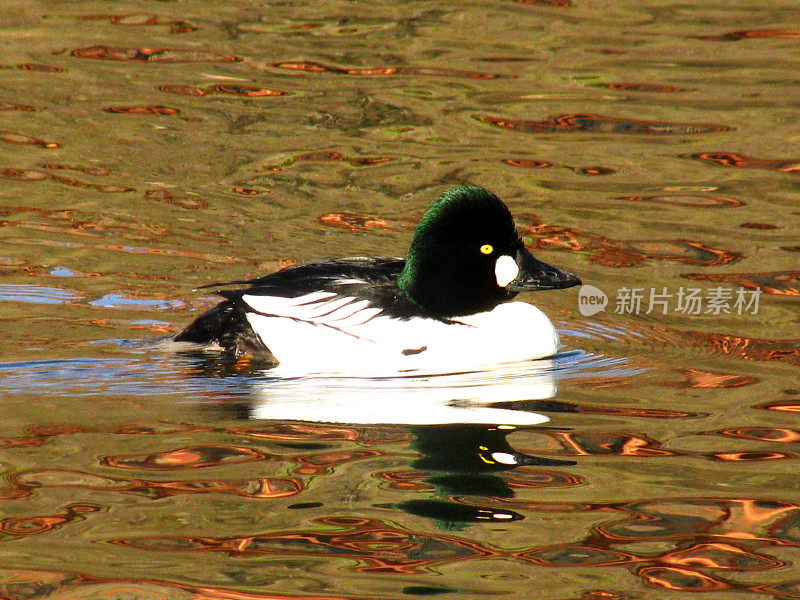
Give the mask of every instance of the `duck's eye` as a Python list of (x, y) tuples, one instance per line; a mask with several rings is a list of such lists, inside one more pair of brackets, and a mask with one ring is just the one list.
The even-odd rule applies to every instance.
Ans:
[(486, 255), (488, 255), (492, 253), (494, 249), (492, 245), (489, 244), (485, 244), (480, 247), (480, 252)]

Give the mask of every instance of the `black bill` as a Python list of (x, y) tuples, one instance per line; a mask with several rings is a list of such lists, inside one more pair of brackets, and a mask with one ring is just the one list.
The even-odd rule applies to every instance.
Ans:
[(563, 289), (579, 285), (582, 281), (576, 276), (547, 264), (537, 259), (526, 248), (522, 247), (517, 251), (516, 262), (519, 268), (519, 274), (507, 287), (509, 291), (516, 292), (559, 289)]

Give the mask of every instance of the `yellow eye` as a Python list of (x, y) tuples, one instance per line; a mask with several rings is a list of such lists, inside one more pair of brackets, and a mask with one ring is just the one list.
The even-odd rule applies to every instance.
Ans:
[(492, 245), (488, 244), (485, 244), (480, 247), (480, 252), (487, 255), (492, 253), (494, 249)]

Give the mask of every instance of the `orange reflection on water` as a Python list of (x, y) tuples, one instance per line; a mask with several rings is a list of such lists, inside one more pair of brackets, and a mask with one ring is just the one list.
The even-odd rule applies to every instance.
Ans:
[(270, 165), (263, 167), (266, 170), (275, 172), (280, 171), (295, 164), (300, 161), (321, 162), (344, 162), (352, 166), (370, 166), (384, 163), (396, 160), (392, 156), (376, 156), (368, 157), (348, 156), (335, 151), (316, 151), (296, 155), (278, 164)]
[(179, 109), (160, 105), (152, 105), (150, 106), (137, 106), (115, 107), (107, 107), (102, 109), (106, 112), (124, 114), (135, 114), (158, 115), (168, 115), (181, 113)]
[(327, 225), (335, 227), (347, 229), (353, 231), (362, 231), (372, 229), (390, 230), (392, 229), (388, 222), (381, 218), (362, 215), (351, 213), (327, 213), (318, 217), (318, 220)]
[(363, 573), (419, 574), (436, 565), (442, 564), (453, 565), (464, 560), (502, 555), (477, 543), (445, 535), (435, 535), (413, 532), (396, 525), (377, 519), (329, 516), (311, 520), (319, 527), (315, 529), (276, 531), (253, 535), (222, 538), (157, 536), (109, 540), (113, 543), (143, 550), (189, 553), (196, 552), (220, 552), (237, 556), (252, 556), (267, 555), (284, 556), (333, 557), (347, 559), (353, 571)]
[(0, 499), (7, 500), (16, 500), (27, 497), (32, 495), (32, 492), (29, 490), (14, 488), (0, 488)]
[[(776, 518), (783, 517), (787, 515), (796, 515), (800, 513), (800, 506), (788, 503), (751, 500), (744, 499), (734, 501), (736, 509), (729, 516), (729, 522), (734, 523), (739, 519), (745, 526), (762, 525), (767, 525)], [(726, 537), (740, 537), (747, 540), (747, 535), (737, 536), (731, 536), (729, 531)]]
[(58, 67), (35, 63), (22, 63), (20, 64), (11, 65), (5, 64), (0, 64), (0, 70), (4, 70), (15, 69), (36, 72), (56, 73), (65, 71), (65, 69)]
[(590, 261), (604, 266), (618, 268), (640, 266), (644, 261), (642, 256), (632, 253), (621, 248), (607, 247), (601, 247), (589, 257)]
[(633, 554), (585, 545), (555, 545), (517, 553), (516, 557), (539, 565), (557, 567), (575, 567), (580, 566), (603, 567), (619, 565), (630, 563), (640, 562), (641, 560)]
[(210, 430), (208, 428), (188, 424), (163, 422), (156, 425), (129, 425), (115, 426), (108, 428), (99, 428), (65, 425), (38, 425), (27, 428), (27, 432), (32, 436), (46, 437), (90, 433), (109, 433), (127, 435), (153, 435), (183, 433), (197, 433)]
[(768, 584), (752, 586), (750, 589), (754, 592), (764, 594), (777, 598), (800, 598), (800, 581), (790, 581), (774, 584)]
[(771, 230), (781, 228), (777, 225), (768, 223), (756, 222), (744, 222), (738, 225), (740, 226), (738, 227), (750, 229), (767, 230)]
[[(274, 592), (243, 591), (234, 589), (205, 586), (195, 586), (182, 583), (154, 579), (132, 578), (94, 577), (82, 573), (2, 568), (0, 572), (0, 596), (8, 600), (31, 600), (50, 596), (74, 599), (98, 598), (113, 599), (128, 598), (161, 600), (297, 600), (297, 595), (287, 595)], [(364, 596), (317, 594), (303, 593), (302, 598), (306, 600), (361, 600)]]
[(23, 437), (0, 437), (0, 448), (4, 449), (11, 448), (20, 448), (38, 446), (43, 445), (44, 440), (40, 438), (32, 436), (25, 436)]
[(191, 469), (259, 461), (267, 459), (267, 455), (251, 448), (235, 446), (193, 446), (163, 452), (128, 455), (107, 456), (100, 459), (100, 463), (106, 466), (125, 469), (162, 470)]
[(800, 403), (791, 403), (793, 402), (786, 403), (780, 402), (778, 403), (772, 403), (761, 405), (761, 408), (774, 411), (796, 413), (800, 413)]
[(348, 157), (333, 151), (321, 151), (298, 155), (295, 160), (312, 161), (344, 161), (354, 165), (369, 165), (378, 164), (395, 160), (391, 157)]
[[(193, 252), (129, 245), (107, 244), (91, 244), (79, 242), (62, 242), (51, 240), (27, 238), (6, 238), (5, 243), (10, 244), (37, 245), (63, 248), (66, 244), (70, 248), (90, 248), (98, 250), (105, 250), (136, 254), (143, 254), (163, 256), (176, 256), (206, 261), (214, 263), (226, 263), (253, 264), (252, 261), (247, 261), (235, 256), (224, 256), (208, 253)], [(27, 228), (49, 230), (43, 227), (26, 226)], [(64, 230), (51, 229), (62, 234)]]
[(690, 344), (721, 352), (725, 354), (747, 360), (764, 361), (778, 361), (793, 364), (800, 364), (800, 339), (782, 340), (768, 340), (714, 333), (696, 331), (690, 332), (677, 331), (673, 332), (679, 335)]
[[(369, 430), (363, 432), (354, 428), (304, 424), (302, 423), (281, 422), (253, 428), (230, 428), (225, 430), (229, 433), (263, 439), (286, 441), (307, 441), (317, 443), (324, 441), (342, 440), (353, 441), (359, 439), (370, 440)], [(406, 441), (411, 439), (410, 433), (393, 440), (397, 442)]]
[[(382, 67), (361, 69), (344, 68), (312, 61), (300, 61), (298, 62), (277, 62), (270, 65), (277, 68), (308, 72), (330, 72), (340, 74), (362, 76), (389, 76), (397, 74), (432, 76), (460, 77), (472, 79), (489, 79), (501, 77), (499, 74), (444, 68), (434, 68), (403, 66)], [(510, 77), (507, 74), (502, 77)]]
[(698, 369), (684, 368), (677, 371), (684, 376), (684, 381), (679, 385), (682, 387), (712, 389), (733, 388), (756, 384), (761, 380), (755, 377), (749, 376), (706, 371)]
[(742, 257), (741, 253), (712, 248), (701, 243), (689, 240), (677, 240), (645, 241), (627, 241), (621, 250), (628, 251), (646, 258), (651, 258), (707, 266), (728, 264)]
[(705, 592), (729, 590), (732, 586), (724, 581), (709, 576), (696, 571), (684, 568), (655, 566), (657, 567), (645, 567), (638, 570), (637, 574), (652, 585), (668, 589), (692, 592)]
[(102, 167), (88, 167), (69, 165), (58, 163), (45, 163), (40, 165), (42, 168), (50, 170), (71, 170), (95, 176), (105, 176), (110, 174), (110, 171)]
[(225, 63), (242, 61), (241, 57), (205, 51), (178, 49), (168, 49), (161, 47), (150, 47), (128, 48), (97, 45), (73, 50), (70, 54), (75, 57), (82, 58), (121, 61), (127, 61), (161, 63), (202, 62), (210, 62)]
[(208, 86), (204, 88), (188, 85), (171, 84), (157, 85), (157, 89), (163, 92), (188, 96), (206, 96), (210, 94), (222, 94), (254, 98), (283, 96), (289, 93), (279, 90), (248, 85), (238, 84), (216, 84)]
[(754, 427), (721, 430), (720, 434), (743, 439), (771, 442), (788, 443), (794, 443), (800, 441), (800, 431), (782, 428)]
[(671, 456), (676, 453), (658, 448), (659, 443), (644, 436), (634, 436), (607, 432), (587, 433), (554, 432), (553, 435), (567, 451), (569, 455), (581, 456), (598, 455), (636, 456)]
[[(524, 404), (527, 410), (584, 414), (592, 414), (655, 419), (683, 418), (700, 416), (704, 413), (675, 411), (659, 409), (645, 409), (597, 405), (557, 401), (545, 401), (541, 403), (534, 401), (516, 404)], [(543, 430), (538, 433), (544, 435), (553, 435), (553, 430)], [(555, 432), (557, 436), (562, 432)]]
[[(299, 596), (272, 593), (246, 592), (228, 589), (211, 587), (204, 587), (190, 588), (182, 584), (181, 589), (194, 592), (190, 600), (297, 600)], [(344, 595), (312, 594), (303, 593), (302, 600), (362, 600), (362, 595)]]
[(0, 532), (9, 536), (28, 536), (48, 532), (70, 521), (66, 517), (54, 516), (41, 517), (13, 518), (8, 518), (0, 520)]
[[(116, 239), (124, 238), (140, 240), (159, 237), (170, 231), (166, 228), (158, 225), (150, 225), (128, 216), (117, 215), (112, 212), (86, 212), (74, 210), (57, 209), (51, 210), (34, 207), (18, 206), (7, 206), (0, 209), (0, 216), (16, 216), (13, 226), (20, 229), (51, 232), (59, 234), (59, 238), (54, 240), (29, 238), (6, 238), (7, 243), (75, 248), (119, 249), (133, 253), (148, 254), (163, 254), (173, 256), (182, 256), (183, 254), (163, 249), (150, 249), (136, 246), (96, 245), (73, 241), (66, 241), (65, 234), (91, 238), (112, 237)], [(119, 190), (119, 186), (102, 186), (105, 191)], [(213, 234), (208, 234), (202, 239), (206, 240)], [(61, 180), (60, 176), (47, 176)]]
[(528, 133), (554, 133), (577, 132), (612, 133), (659, 135), (694, 134), (729, 131), (734, 128), (721, 125), (706, 124), (673, 123), (622, 118), (594, 114), (584, 113), (582, 114), (571, 114), (549, 117), (543, 120), (521, 120), (490, 116), (485, 114), (472, 114), (473, 118), (481, 122), (497, 127), (509, 130)]
[(96, 21), (105, 20), (112, 24), (127, 26), (147, 26), (164, 25), (169, 26), (169, 32), (175, 34), (191, 32), (199, 29), (188, 22), (171, 20), (165, 21), (156, 15), (148, 14), (126, 14), (120, 15), (100, 14), (78, 15), (78, 19), (86, 21)]
[(789, 39), (800, 38), (800, 30), (784, 29), (751, 29), (749, 30), (743, 30), (728, 32), (723, 34), (701, 35), (695, 37), (699, 39), (726, 41), (736, 41), (744, 39), (761, 38), (773, 39), (778, 38)]
[(232, 187), (232, 191), (235, 193), (246, 196), (255, 196), (262, 195), (268, 193), (268, 190), (264, 189), (260, 189), (241, 187)]
[(750, 289), (760, 289), (763, 293), (786, 296), (800, 296), (800, 270), (787, 270), (768, 272), (715, 274), (697, 273), (682, 274), (683, 279), (700, 280), (734, 284)]
[(616, 83), (601, 83), (593, 84), (594, 87), (601, 87), (614, 90), (643, 92), (672, 93), (687, 91), (688, 88), (684, 88), (670, 85), (663, 84), (626, 82), (620, 82)]
[(423, 482), (430, 475), (428, 472), (414, 469), (405, 470), (382, 471), (372, 474), (377, 480), (386, 482), (389, 489), (401, 491), (424, 491), (434, 489), (433, 485)]
[(31, 112), (35, 112), (37, 109), (33, 106), (22, 104), (3, 101), (0, 101), (0, 111), (12, 111)]
[(298, 494), (302, 489), (302, 484), (295, 478), (264, 478), (229, 480), (182, 480), (164, 481), (146, 480), (135, 478), (103, 477), (86, 472), (56, 469), (40, 469), (17, 472), (10, 480), (22, 490), (27, 491), (41, 488), (64, 487), (116, 492), (139, 495), (154, 499), (158, 499), (189, 494), (219, 494), (258, 499), (272, 499), (292, 496)]
[(735, 452), (713, 453), (708, 456), (713, 459), (731, 462), (746, 462), (759, 461), (774, 460), (790, 458), (796, 458), (794, 454), (775, 452), (764, 452), (753, 451), (749, 452)]
[[(420, 533), (379, 519), (331, 516), (312, 519), (313, 527), (228, 537), (207, 537), (153, 536), (108, 540), (113, 543), (149, 552), (189, 553), (200, 552), (222, 553), (233, 556), (296, 556), (313, 558), (328, 557), (344, 559), (350, 570), (359, 573), (420, 574), (441, 566), (453, 566), (466, 560), (498, 558), (549, 567), (605, 567), (617, 565), (641, 565), (633, 571), (649, 585), (681, 591), (724, 589), (753, 591), (759, 588), (713, 577), (697, 569), (712, 569), (739, 573), (777, 569), (789, 564), (748, 547), (755, 542), (775, 545), (797, 544), (800, 540), (796, 533), (800, 508), (793, 504), (740, 499), (685, 498), (625, 503), (591, 504), (541, 503), (497, 499), (541, 512), (607, 512), (623, 515), (623, 519), (594, 527), (587, 539), (570, 543), (503, 551), (445, 534)], [(658, 542), (662, 545), (668, 539), (678, 546), (654, 555), (651, 549), (639, 554), (632, 550), (610, 547), (615, 542)], [(598, 590), (585, 598), (614, 598)], [(709, 537), (725, 538), (719, 541), (704, 539)]]
[(523, 4), (538, 5), (558, 7), (568, 7), (572, 5), (572, 0), (514, 0), (515, 2)]
[(800, 508), (796, 504), (766, 500), (699, 498), (671, 499), (667, 498), (614, 505), (615, 509), (626, 515), (623, 519), (598, 525), (593, 529), (604, 539), (616, 542), (632, 542), (638, 540), (692, 539), (699, 535), (730, 540), (748, 540), (772, 543), (780, 543), (770, 532), (786, 516), (794, 517), (800, 514)]
[(523, 158), (514, 159), (508, 158), (510, 159), (503, 159), (502, 162), (512, 166), (527, 168), (547, 168), (555, 166), (557, 165), (552, 162), (533, 159), (521, 159)]
[(651, 196), (624, 196), (616, 197), (616, 199), (640, 202), (647, 202), (704, 208), (726, 208), (742, 206), (746, 202), (718, 195), (702, 194), (660, 194)]
[(581, 597), (575, 600), (627, 600), (628, 596), (623, 596), (607, 590), (591, 590), (584, 593)]
[(317, 453), (299, 456), (287, 457), (281, 457), (299, 464), (294, 470), (297, 475), (313, 476), (333, 473), (336, 467), (346, 464), (365, 459), (382, 457), (384, 453), (374, 450), (359, 449), (361, 450), (342, 451), (344, 450)]
[[(107, 193), (122, 193), (134, 191), (134, 188), (123, 186), (103, 184), (94, 184), (34, 169), (24, 169), (2, 168), (0, 171), (0, 177), (17, 181), (29, 182), (54, 181), (71, 187), (75, 187), (85, 189), (93, 189), (100, 192)], [(54, 168), (47, 165), (45, 168)], [(55, 167), (58, 168), (67, 168), (65, 167)]]
[(119, 185), (97, 184), (93, 184), (53, 174), (49, 174), (48, 178), (53, 181), (72, 187), (76, 187), (86, 189), (94, 189), (100, 192), (107, 193), (124, 193), (134, 191), (134, 188)]
[(165, 189), (159, 189), (155, 190), (149, 190), (144, 193), (145, 199), (163, 202), (186, 209), (193, 210), (205, 208), (208, 206), (208, 203), (200, 197), (193, 195), (177, 195)]
[(12, 517), (0, 519), (0, 539), (26, 537), (50, 532), (72, 522), (85, 520), (83, 515), (100, 511), (104, 508), (96, 505), (74, 504), (66, 507), (66, 514), (28, 517)]
[[(791, 564), (758, 551), (759, 547), (770, 546), (800, 545), (800, 507), (794, 504), (762, 500), (701, 498), (685, 498), (623, 503), (591, 504), (540, 503), (508, 499), (499, 501), (536, 512), (606, 512), (622, 515), (623, 519), (597, 524), (585, 539), (572, 543), (525, 549), (514, 553), (515, 557), (541, 565), (561, 568), (575, 566), (604, 567), (616, 564), (650, 563), (641, 566), (634, 572), (651, 585), (685, 591), (724, 589), (751, 591), (759, 588), (714, 578), (696, 569), (724, 570), (738, 573), (778, 569)], [(651, 549), (640, 555), (630, 549), (630, 542), (657, 542), (661, 548), (667, 541), (678, 547), (654, 555)], [(625, 551), (612, 547), (616, 543), (626, 544)]]
[(580, 167), (576, 167), (545, 161), (534, 159), (516, 158), (502, 159), (503, 163), (513, 166), (525, 168), (535, 168), (539, 169), (559, 166), (582, 174), (598, 176), (599, 175), (607, 175), (616, 173), (616, 170), (608, 167), (598, 166)]
[(590, 167), (581, 167), (577, 172), (587, 175), (592, 175), (596, 176), (616, 174), (616, 170), (608, 167), (600, 166), (592, 166)]
[(50, 149), (60, 148), (60, 144), (21, 134), (5, 131), (0, 131), (0, 141), (12, 144), (21, 145), (31, 145), (43, 148)]
[(698, 160), (714, 163), (725, 167), (746, 168), (754, 168), (774, 170), (790, 173), (796, 173), (800, 172), (800, 159), (761, 159), (739, 154), (724, 152), (705, 152), (701, 153), (692, 154), (691, 157)]
[(504, 479), (510, 488), (517, 490), (540, 488), (549, 488), (558, 487), (563, 488), (584, 485), (587, 481), (582, 477), (563, 472), (525, 466), (524, 469), (524, 474), (519, 476), (512, 474), (504, 476)]
[(598, 264), (616, 268), (642, 265), (646, 259), (662, 260), (707, 266), (728, 264), (742, 257), (742, 253), (713, 248), (699, 242), (688, 240), (619, 240), (570, 228), (545, 224), (540, 221), (520, 228), (521, 234), (533, 237), (535, 241), (529, 246), (533, 249), (549, 250), (590, 251), (589, 260)]

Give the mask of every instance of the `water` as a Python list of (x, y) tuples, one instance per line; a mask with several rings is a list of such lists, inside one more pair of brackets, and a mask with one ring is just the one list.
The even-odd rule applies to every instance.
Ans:
[[(800, 598), (797, 462), (800, 437), (798, 216), (797, 83), (800, 11), (794, 2), (705, 3), (545, 1), (267, 4), (186, 2), (0, 3), (3, 51), (0, 61), (0, 313), (4, 341), (0, 361), (4, 417), (0, 430), (0, 590), (3, 598), (317, 598), (498, 597), (564, 600)], [(544, 260), (573, 272), (608, 296), (605, 311), (584, 317), (575, 290), (527, 296), (556, 321), (566, 350), (552, 361), (431, 379), (276, 378), (173, 353), (160, 343), (216, 301), (198, 285), (255, 276), (296, 261), (330, 256), (403, 254), (417, 219), (442, 189), (464, 182), (483, 185), (507, 200), (528, 246)], [(734, 308), (737, 295), (761, 288), (757, 310)], [(728, 312), (707, 311), (711, 296), (727, 293)], [(705, 302), (698, 314), (684, 306), (691, 290)]]

